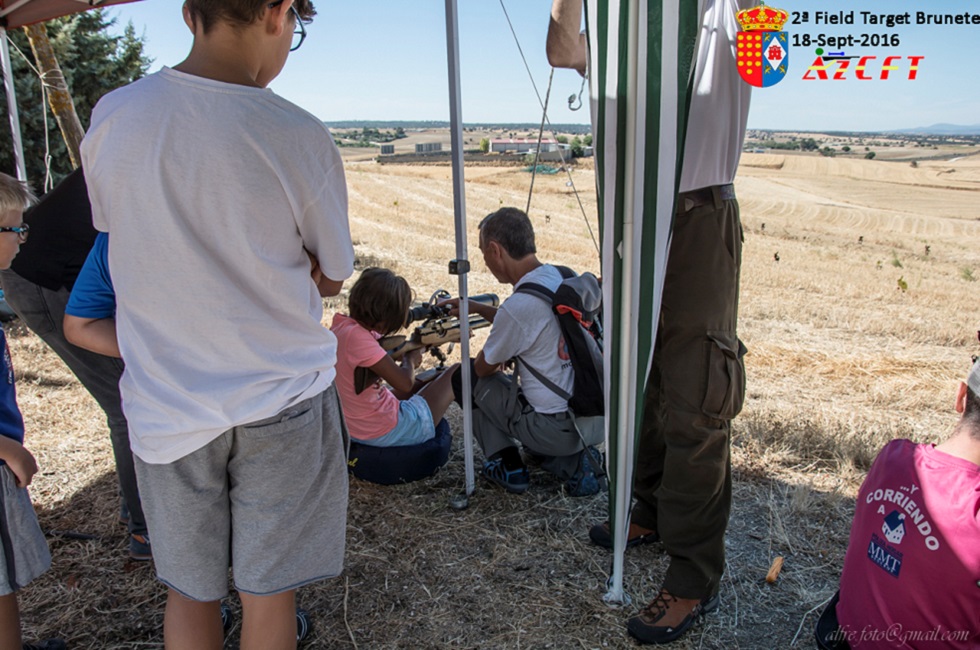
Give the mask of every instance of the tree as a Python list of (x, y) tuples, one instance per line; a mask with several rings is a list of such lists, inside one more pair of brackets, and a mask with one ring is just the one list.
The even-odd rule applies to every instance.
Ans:
[(801, 150), (806, 151), (815, 151), (819, 149), (818, 143), (812, 138), (805, 138), (800, 142), (800, 146)]
[(846, 145), (842, 147), (842, 151), (846, 153), (851, 151), (851, 148), (848, 146)]
[[(106, 16), (103, 10), (94, 10), (51, 21), (46, 24), (52, 47), (63, 72), (82, 126), (87, 129), (92, 109), (102, 95), (144, 76), (152, 61), (143, 52), (143, 37), (137, 37), (131, 22), (121, 36), (112, 36), (107, 31), (116, 21)], [(48, 140), (53, 178), (56, 182), (72, 170), (67, 149), (54, 118), (46, 106), (42, 106), (39, 80), (17, 51), (32, 59), (27, 39), (21, 30), (7, 32), (11, 42), (11, 58), (28, 176), (36, 190), (40, 190), (45, 174), (44, 156), (45, 146), (44, 118), (47, 111)], [(15, 169), (5, 91), (0, 87), (0, 102), (3, 124), (0, 128), (0, 169), (10, 172)]]
[(591, 133), (587, 134), (583, 137), (583, 145), (588, 147), (593, 145), (593, 137)]
[(55, 54), (44, 23), (36, 23), (23, 27), (29, 41), (39, 76), (44, 79), (47, 92), (47, 103), (56, 120), (67, 147), (70, 161), (73, 168), (81, 166), (80, 147), (84, 135), (84, 131), (74, 107), (74, 102)]
[(490, 148), (490, 142), (489, 138), (481, 138), (479, 145), (480, 151), (483, 153), (488, 153)]
[(556, 141), (561, 144), (568, 144), (569, 141), (567, 135), (559, 135), (557, 136), (556, 137)]
[(870, 151), (864, 155), (865, 158), (870, 160), (875, 158), (875, 154), (876, 155), (874, 151)]
[(584, 150), (581, 139), (577, 136), (572, 139), (571, 144), (571, 151), (573, 157), (580, 157), (584, 155)]

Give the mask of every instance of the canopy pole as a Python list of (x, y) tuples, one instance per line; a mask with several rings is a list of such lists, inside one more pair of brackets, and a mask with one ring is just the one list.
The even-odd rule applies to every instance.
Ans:
[[(621, 172), (624, 177), (624, 201), (621, 250), (622, 256), (620, 285), (622, 289), (618, 334), (620, 341), (632, 341), (635, 318), (633, 301), (634, 243), (635, 227), (642, 206), (637, 204), (636, 185), (637, 156), (643, 153), (636, 148), (637, 130), (638, 50), (640, 3), (645, 9), (646, 3), (629, 2), (628, 7), (628, 26), (626, 68), (626, 97), (618, 100), (625, 100), (627, 107), (625, 112), (626, 150), (624, 158), (625, 168)], [(632, 445), (619, 445), (617, 449), (618, 477), (617, 491), (612, 520), (618, 524), (613, 534), (613, 566), (608, 589), (602, 600), (608, 603), (627, 604), (631, 601), (624, 588), (624, 560), (629, 522), (629, 508), (631, 497), (632, 472), (622, 470), (631, 467), (633, 460)], [(625, 435), (630, 440), (634, 440), (636, 424), (633, 400), (637, 398), (635, 351), (630, 345), (620, 345), (620, 387), (618, 408)]]
[(469, 343), (469, 319), (467, 277), (468, 269), (463, 145), (459, 62), (458, 11), (456, 0), (445, 0), (449, 84), (451, 149), (456, 249), (456, 265), (458, 277), (460, 332), (461, 367), (465, 468), (465, 493), (467, 497), (473, 493), (475, 486), (472, 422), (472, 385)]
[(8, 106), (8, 114), (11, 128), (13, 151), (17, 176), (20, 181), (27, 181), (26, 165), (23, 150), (22, 138), (11, 61), (9, 51), (7, 30), (0, 26), (0, 64), (2, 64), (3, 80)]

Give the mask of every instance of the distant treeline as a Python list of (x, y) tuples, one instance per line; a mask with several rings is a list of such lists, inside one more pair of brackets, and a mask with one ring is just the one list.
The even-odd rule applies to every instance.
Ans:
[[(324, 124), (333, 129), (430, 129), (449, 128), (451, 124), (447, 121), (385, 121), (351, 120), (349, 121), (325, 121)], [(540, 123), (464, 123), (464, 129), (471, 130), (537, 131), (540, 127)], [(548, 130), (565, 133), (575, 133), (586, 134), (591, 132), (591, 126), (587, 124), (552, 124)]]

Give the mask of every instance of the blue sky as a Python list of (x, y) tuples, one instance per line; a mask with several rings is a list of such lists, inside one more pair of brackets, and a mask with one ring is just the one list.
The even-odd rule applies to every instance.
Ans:
[[(784, 27), (792, 35), (897, 34), (899, 46), (826, 48), (860, 56), (924, 56), (916, 80), (908, 81), (907, 58), (889, 81), (858, 81), (849, 70), (845, 81), (803, 81), (802, 77), (816, 56), (815, 47), (791, 46), (789, 73), (778, 85), (753, 91), (750, 128), (817, 130), (879, 130), (923, 126), (939, 123), (980, 124), (980, 77), (974, 62), (980, 58), (980, 25), (887, 27), (863, 24), (860, 12), (910, 14), (914, 24), (917, 12), (957, 14), (980, 11), (980, 5), (970, 0), (793, 0), (768, 2), (789, 12), (809, 12), (809, 23)], [(375, 120), (448, 120), (448, 94), (444, 0), (319, 0), (318, 14), (301, 49), (293, 54), (272, 89), (327, 121), (354, 119)], [(499, 0), (459, 0), (459, 13), (463, 114), (464, 122), (539, 122), (542, 113)], [(189, 49), (191, 40), (176, 0), (148, 0), (107, 10), (119, 20), (119, 30), (129, 21), (146, 37), (148, 54), (155, 59), (152, 70), (181, 61)], [(548, 85), (549, 68), (543, 49), (552, 0), (503, 0), (542, 96)], [(566, 98), (580, 89), (581, 79), (574, 71), (555, 70), (549, 114), (552, 123), (588, 123), (588, 109), (569, 111)], [(814, 25), (815, 12), (855, 11), (855, 25)]]

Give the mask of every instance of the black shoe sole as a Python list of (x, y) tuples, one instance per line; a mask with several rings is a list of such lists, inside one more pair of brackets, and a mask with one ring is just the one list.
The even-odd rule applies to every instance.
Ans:
[[(598, 524), (589, 529), (589, 537), (593, 544), (611, 550), (613, 546), (612, 539), (609, 531), (603, 524)], [(646, 544), (658, 543), (661, 539), (655, 531), (647, 534), (641, 535), (628, 540), (626, 544), (626, 548), (630, 548)]]
[(628, 620), (627, 627), (628, 633), (643, 644), (652, 644), (657, 645), (670, 643), (680, 638), (701, 618), (717, 609), (720, 603), (720, 596), (716, 594), (701, 603), (700, 610), (688, 615), (677, 628), (653, 626), (646, 625), (638, 615)]

